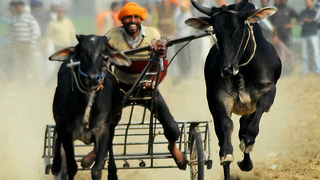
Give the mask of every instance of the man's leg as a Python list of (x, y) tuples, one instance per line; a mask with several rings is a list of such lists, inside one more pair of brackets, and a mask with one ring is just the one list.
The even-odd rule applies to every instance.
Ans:
[(162, 124), (164, 131), (165, 136), (166, 138), (169, 142), (168, 149), (172, 155), (177, 165), (181, 170), (185, 170), (187, 166), (187, 162), (186, 158), (182, 152), (178, 149), (176, 145), (176, 141), (178, 140), (180, 133), (179, 127), (177, 123), (172, 116), (168, 107), (160, 92), (158, 92), (157, 101), (158, 121)]
[(307, 50), (308, 52), (307, 46), (308, 42), (307, 44), (307, 38), (301, 38), (302, 52), (302, 73), (305, 74), (309, 73), (309, 63), (308, 54)]
[(320, 59), (319, 44), (319, 40), (318, 36), (312, 36), (311, 39), (311, 44), (313, 51), (315, 67), (315, 72), (318, 74), (320, 74)]

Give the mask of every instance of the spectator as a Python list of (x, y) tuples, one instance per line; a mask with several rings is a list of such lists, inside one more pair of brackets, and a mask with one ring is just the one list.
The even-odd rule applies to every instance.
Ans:
[[(191, 69), (192, 65), (191, 58), (191, 52), (190, 45), (185, 46), (184, 49), (183, 47), (186, 43), (181, 43), (174, 46), (177, 53), (181, 48), (183, 48), (177, 56), (177, 59), (172, 63), (172, 67), (170, 69), (174, 79), (174, 83), (179, 83), (181, 79), (189, 78), (192, 74)], [(179, 38), (192, 35), (194, 33), (194, 29), (185, 25), (185, 20), (186, 20), (192, 17), (192, 15), (190, 9), (190, 1), (188, 0), (183, 0), (180, 4), (180, 10), (175, 17), (175, 19), (177, 30), (178, 33), (177, 38)]]
[[(269, 42), (272, 42), (274, 37), (274, 28), (272, 24), (269, 19), (270, 18), (265, 18), (261, 20), (260, 19), (259, 24), (260, 26), (264, 36)], [(269, 0), (261, 0), (261, 4), (262, 8), (264, 8), (268, 6), (269, 6)]]
[(269, 0), (261, 0), (261, 4), (262, 8), (270, 6), (269, 5)]
[(37, 46), (37, 41), (41, 34), (39, 26), (37, 22), (30, 13), (25, 12), (25, 3), (22, 1), (16, 1), (16, 7), (17, 13), (12, 18), (10, 22), (9, 42), (12, 50), (13, 50), (14, 58), (16, 62), (16, 68), (14, 71), (16, 75), (18, 75), (19, 80), (27, 77), (36, 81), (38, 80), (34, 51)]
[(225, 0), (215, 0), (216, 2), (217, 7), (220, 7), (224, 5), (227, 6), (227, 2), (226, 4)]
[(40, 56), (42, 58), (41, 56), (47, 56), (47, 49), (46, 34), (48, 26), (51, 20), (50, 13), (45, 10), (44, 10), (42, 2), (41, 2), (37, 0), (32, 0), (30, 3), (31, 8), (31, 12), (33, 16), (37, 21), (40, 27), (41, 32), (41, 36), (39, 40), (39, 44), (40, 46), (38, 52), (38, 56)]
[[(177, 12), (177, 6), (179, 5), (176, 3), (180, 1), (174, 0), (160, 0), (157, 5), (152, 15), (152, 22), (151, 26), (154, 27), (160, 32), (161, 36), (166, 37), (170, 39), (173, 39), (177, 37), (177, 31), (176, 27), (175, 16)], [(173, 57), (175, 53), (174, 48), (171, 48), (167, 50), (167, 55), (170, 60)]]
[(13, 16), (17, 14), (17, 6), (15, 1), (11, 1), (9, 4), (9, 10), (11, 14), (11, 16)]
[(50, 5), (50, 14), (51, 20), (57, 20), (58, 12), (60, 5), (60, 4), (56, 2), (52, 2)]
[(278, 37), (278, 36), (275, 35), (272, 40), (272, 43), (275, 48), (277, 52), (280, 57), (282, 64), (282, 70), (281, 74), (282, 76), (286, 76), (290, 75), (293, 72), (295, 64), (295, 59), (292, 53), (288, 47), (282, 42), (280, 40)]
[(159, 31), (161, 35), (165, 37), (169, 37), (171, 39), (175, 38), (177, 34), (176, 30), (175, 21), (174, 17), (176, 9), (175, 8), (173, 5), (173, 3), (168, 0), (161, 0), (157, 5), (157, 7), (154, 12), (153, 14), (152, 21), (152, 27), (154, 27)]
[[(135, 3), (127, 3), (121, 10), (117, 18), (122, 22), (123, 26), (113, 29), (106, 34), (112, 39), (109, 42), (110, 46), (120, 51), (124, 51), (137, 48), (141, 45), (151, 44), (153, 40), (160, 39), (160, 34), (155, 28), (142, 25), (141, 22), (147, 18), (147, 11)], [(157, 99), (157, 106), (158, 118), (164, 129), (164, 133), (169, 142), (168, 148), (174, 159), (180, 169), (186, 169), (186, 160), (183, 154), (176, 146), (176, 142), (178, 139), (180, 134), (178, 125), (171, 114), (160, 92), (158, 91), (156, 99)], [(114, 72), (119, 81), (120, 88), (127, 92), (128, 92), (135, 82), (137, 80), (149, 61), (150, 52), (141, 52), (141, 53), (129, 56), (132, 61), (132, 65), (130, 67), (116, 66)], [(82, 161), (82, 164), (87, 166), (94, 162), (96, 152), (94, 148)], [(156, 50), (154, 51), (164, 59), (164, 65), (167, 66), (168, 64), (165, 53)], [(150, 103), (141, 102), (150, 108)]]
[(42, 2), (38, 1), (39, 0), (34, 0), (33, 2), (32, 0), (30, 4), (31, 8), (31, 12), (33, 16), (37, 21), (40, 27), (41, 32), (41, 36), (44, 38), (46, 36), (46, 32), (48, 27), (49, 22), (51, 21), (50, 14), (46, 11), (44, 10)]
[(129, 3), (129, 0), (123, 0), (122, 3), (123, 7), (124, 6)]
[(76, 38), (75, 37), (76, 33), (75, 28), (72, 22), (72, 21), (67, 18), (66, 17), (66, 9), (60, 7), (58, 11), (57, 18), (58, 19), (51, 22), (50, 23), (47, 32), (47, 39), (52, 41), (54, 45), (54, 50), (57, 51), (66, 47), (72, 46), (76, 44), (77, 42)]
[[(198, 52), (196, 53), (191, 53), (192, 71), (192, 75), (196, 77), (200, 77), (203, 76), (203, 72), (205, 60), (210, 49), (213, 45), (213, 38), (210, 36), (206, 36), (208, 37), (204, 37), (197, 39), (193, 40), (189, 45), (191, 50), (192, 48), (192, 52)], [(195, 8), (192, 8), (192, 16), (195, 17), (202, 17), (205, 15), (199, 11)], [(207, 6), (205, 4), (205, 0), (197, 0), (197, 3), (203, 6)], [(205, 31), (202, 30), (195, 30), (195, 34), (199, 34)]]
[[(108, 16), (109, 12), (108, 10), (104, 10), (100, 12), (99, 12), (96, 17), (96, 30), (98, 35), (104, 35), (106, 31), (105, 32), (106, 17)], [(105, 4), (104, 6), (106, 6)]]
[[(301, 12), (300, 14), (302, 26), (301, 34), (302, 46), (302, 73), (304, 74), (308, 74), (309, 72), (309, 56), (308, 51), (310, 48), (313, 52), (313, 56), (315, 65), (315, 71), (318, 75), (320, 72), (320, 66), (319, 45), (319, 38), (317, 32), (318, 29), (319, 13), (314, 7), (314, 0), (305, 0), (306, 5), (306, 9)], [(312, 45), (309, 47), (307, 46)]]
[[(274, 15), (269, 18), (274, 27), (275, 32), (282, 42), (284, 42), (290, 49), (291, 47), (292, 27), (296, 25), (299, 20), (299, 16), (294, 9), (288, 6), (287, 4), (287, 0), (275, 0), (275, 5), (278, 9), (278, 10)], [(292, 20), (295, 19), (295, 21)]]
[(121, 22), (117, 19), (117, 17), (121, 9), (121, 5), (119, 3), (115, 2), (114, 1), (111, 5), (111, 12), (107, 15), (106, 20), (106, 24), (105, 31), (103, 32), (107, 32), (114, 28), (119, 27), (121, 26)]
[[(66, 17), (66, 9), (62, 7), (59, 7), (57, 13), (57, 19), (50, 22), (47, 32), (47, 40), (50, 44), (52, 43), (54, 47), (53, 46), (54, 52), (55, 52), (62, 49), (66, 47), (73, 46), (77, 43), (76, 36), (75, 38), (76, 33), (75, 28), (71, 20)], [(51, 62), (51, 65), (50, 70), (47, 70), (52, 73), (48, 80), (48, 85), (52, 85), (54, 84), (51, 84), (56, 82), (56, 75), (58, 71), (60, 64), (61, 63), (57, 63)]]
[(143, 24), (147, 26), (152, 26), (152, 20), (153, 14), (155, 10), (155, 7), (153, 3), (149, 1), (144, 5), (146, 6), (144, 6), (148, 13), (148, 15), (147, 19), (143, 21)]
[[(235, 0), (235, 3), (238, 3), (242, 0)], [(247, 1), (253, 3), (252, 0), (249, 0)]]
[[(280, 57), (282, 64), (282, 75), (289, 75), (293, 72), (295, 64), (295, 60), (293, 55), (289, 48), (282, 42), (276, 34), (274, 34), (274, 28), (270, 22), (268, 18), (262, 19), (264, 20), (259, 21), (259, 24), (263, 33), (264, 37), (270, 42), (272, 43), (275, 48), (277, 52)], [(261, 4), (262, 8), (269, 6), (269, 0), (261, 0)]]
[(99, 35), (103, 35), (108, 31), (116, 27), (117, 27), (121, 26), (121, 22), (116, 18), (121, 8), (121, 6), (119, 3), (115, 2), (114, 1), (111, 5), (111, 12), (110, 12), (106, 10), (99, 13), (98, 14), (96, 18), (96, 22), (97, 34)]

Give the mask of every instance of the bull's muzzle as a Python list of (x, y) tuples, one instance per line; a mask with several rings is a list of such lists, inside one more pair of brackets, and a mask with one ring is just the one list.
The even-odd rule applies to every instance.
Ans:
[(229, 66), (227, 67), (223, 67), (222, 70), (222, 77), (227, 77), (236, 75), (239, 71), (239, 69), (237, 69), (233, 66)]

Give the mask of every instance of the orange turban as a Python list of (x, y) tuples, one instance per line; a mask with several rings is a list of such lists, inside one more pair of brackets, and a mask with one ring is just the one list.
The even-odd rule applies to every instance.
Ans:
[(121, 21), (123, 17), (133, 15), (139, 15), (143, 21), (144, 20), (147, 18), (147, 10), (139, 6), (138, 4), (132, 2), (130, 3), (129, 3), (122, 7), (121, 11), (120, 12), (117, 17), (119, 21)]
[(175, 3), (175, 4), (179, 5), (179, 0), (170, 0), (171, 3)]

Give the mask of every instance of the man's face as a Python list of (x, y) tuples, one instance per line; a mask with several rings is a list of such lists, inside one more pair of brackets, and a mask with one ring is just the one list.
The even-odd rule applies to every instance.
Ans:
[(135, 34), (135, 33), (139, 32), (139, 31), (141, 27), (141, 21), (142, 21), (140, 16), (136, 15), (129, 15), (131, 16), (127, 16), (123, 17), (122, 22), (123, 25), (127, 33), (131, 35), (131, 34)]
[(262, 2), (262, 6), (266, 7), (264, 6), (268, 6), (269, 3), (268, 0), (262, 0), (261, 4)]
[(17, 12), (19, 13), (24, 12), (24, 6), (20, 5), (18, 5), (17, 8)]
[(10, 12), (13, 14), (17, 13), (17, 7), (15, 6), (10, 6)]
[(63, 10), (59, 10), (58, 13), (58, 19), (64, 19), (65, 17), (66, 12)]
[(311, 0), (306, 0), (305, 3), (306, 1), (306, 6), (310, 9), (314, 8), (313, 7), (314, 2)]
[(121, 6), (119, 5), (115, 7), (114, 6), (113, 12), (119, 13), (121, 10)]

